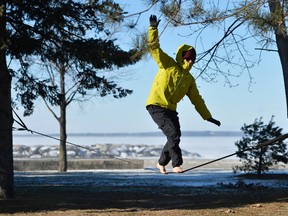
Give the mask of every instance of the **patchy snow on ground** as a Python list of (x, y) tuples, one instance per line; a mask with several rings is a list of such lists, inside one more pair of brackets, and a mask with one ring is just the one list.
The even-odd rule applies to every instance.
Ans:
[(15, 172), (14, 177), (15, 186), (63, 186), (71, 187), (69, 186), (81, 187), (85, 186), (90, 187), (112, 186), (125, 187), (162, 187), (184, 187), (182, 186), (194, 187), (228, 185), (235, 185), (241, 182), (248, 185), (249, 184), (279, 188), (288, 188), (288, 179), (284, 179), (287, 177), (287, 170), (280, 170), (270, 171), (269, 174), (286, 174), (284, 178), (268, 178), (270, 179), (262, 178), (244, 178), (238, 174), (234, 174), (231, 170), (215, 169), (201, 169), (190, 171), (180, 174), (175, 174), (171, 173), (166, 175), (160, 174), (157, 170), (149, 169), (143, 170), (96, 170), (74, 171), (69, 171), (65, 173), (61, 173), (53, 171), (37, 172)]

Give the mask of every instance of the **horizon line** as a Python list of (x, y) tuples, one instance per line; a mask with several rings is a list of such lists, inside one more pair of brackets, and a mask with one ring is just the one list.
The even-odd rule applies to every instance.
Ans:
[[(82, 132), (76, 133), (78, 132), (67, 133), (68, 136), (142, 136), (157, 136), (162, 135), (164, 134), (160, 131), (152, 131), (148, 132)], [(182, 131), (182, 136), (234, 136), (243, 135), (243, 131), (214, 131), (206, 130), (204, 131)], [(33, 136), (33, 134), (13, 134), (13, 136)], [(61, 135), (58, 133), (47, 133), (47, 135)]]

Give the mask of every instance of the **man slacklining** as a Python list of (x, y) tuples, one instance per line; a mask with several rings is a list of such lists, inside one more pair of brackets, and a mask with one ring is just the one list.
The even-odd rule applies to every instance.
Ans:
[(160, 47), (157, 27), (160, 21), (155, 15), (150, 15), (150, 25), (148, 33), (148, 43), (149, 51), (159, 67), (158, 73), (156, 75), (146, 103), (146, 107), (152, 118), (165, 135), (167, 138), (167, 142), (163, 148), (157, 166), (162, 174), (167, 174), (165, 167), (172, 159), (173, 173), (179, 173), (183, 172), (181, 165), (183, 164), (183, 160), (181, 150), (179, 146), (181, 134), (180, 125), (177, 111), (176, 110), (178, 101), (179, 102), (186, 94), (202, 118), (219, 126), (221, 125), (220, 121), (213, 118), (198, 90), (193, 76), (189, 73), (196, 58), (196, 51), (192, 46), (184, 44), (179, 47), (176, 54), (176, 61), (165, 53)]

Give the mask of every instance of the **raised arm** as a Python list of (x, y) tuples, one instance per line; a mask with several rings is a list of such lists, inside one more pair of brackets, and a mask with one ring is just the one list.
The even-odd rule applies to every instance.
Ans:
[(157, 20), (157, 18), (155, 15), (151, 15), (149, 21), (150, 21), (150, 25), (148, 33), (148, 45), (149, 51), (156, 62), (158, 64), (159, 68), (166, 68), (170, 66), (174, 63), (174, 60), (164, 52), (163, 51), (160, 47), (159, 39), (158, 34), (158, 28), (159, 22), (162, 20)]

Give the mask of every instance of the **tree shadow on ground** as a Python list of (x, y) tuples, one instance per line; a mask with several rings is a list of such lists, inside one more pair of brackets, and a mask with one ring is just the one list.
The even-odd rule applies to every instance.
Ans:
[(43, 211), (66, 210), (87, 209), (124, 209), (129, 212), (138, 209), (168, 210), (171, 209), (206, 209), (227, 208), (240, 207), (249, 204), (273, 202), (288, 202), (288, 190), (279, 189), (259, 188), (254, 189), (248, 188), (239, 188), (235, 189), (222, 187), (199, 187), (195, 188), (193, 187), (173, 188), (167, 188), (163, 187), (159, 188), (151, 187), (130, 188), (129, 191), (117, 187), (101, 188), (72, 188), (63, 188), (63, 186), (43, 186), (39, 187), (36, 186), (32, 187), (16, 188), (16, 198), (12, 200), (1, 200), (0, 203), (1, 206), (0, 213), (34, 212)]

